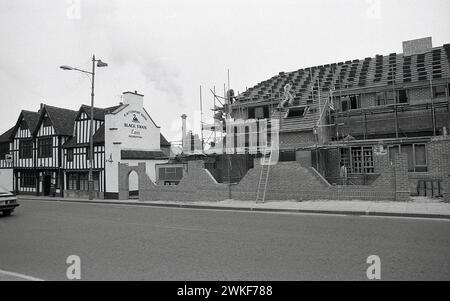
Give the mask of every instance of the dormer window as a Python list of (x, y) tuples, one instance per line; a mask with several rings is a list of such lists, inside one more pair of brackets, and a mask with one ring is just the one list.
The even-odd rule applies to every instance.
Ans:
[(270, 118), (269, 106), (261, 106), (259, 107), (252, 107), (248, 108), (248, 119), (265, 119)]
[(342, 112), (344, 112), (350, 110), (355, 110), (361, 108), (360, 96), (358, 95), (348, 95), (350, 96), (345, 96), (341, 97), (341, 106)]
[(307, 112), (309, 107), (305, 106), (301, 107), (295, 107), (289, 108), (287, 113), (286, 114), (285, 118), (299, 117), (301, 118), (305, 116)]

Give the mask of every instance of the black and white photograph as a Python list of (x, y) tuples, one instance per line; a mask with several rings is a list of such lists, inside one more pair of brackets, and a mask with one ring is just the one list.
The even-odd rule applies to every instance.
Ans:
[(280, 284), (310, 282), (450, 281), (450, 0), (13, 0), (0, 0), (0, 282), (56, 282), (143, 281), (171, 297), (281, 297)]

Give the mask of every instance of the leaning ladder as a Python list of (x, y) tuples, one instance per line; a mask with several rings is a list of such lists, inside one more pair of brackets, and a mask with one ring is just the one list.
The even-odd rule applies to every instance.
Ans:
[(264, 154), (263, 161), (266, 164), (262, 164), (261, 169), (261, 171), (258, 185), (257, 190), (256, 203), (263, 203), (265, 202), (267, 186), (268, 184), (270, 169), (270, 157), (272, 152), (268, 153), (270, 154)]

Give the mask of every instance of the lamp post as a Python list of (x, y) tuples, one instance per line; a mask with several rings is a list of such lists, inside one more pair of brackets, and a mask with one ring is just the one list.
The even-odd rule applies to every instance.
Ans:
[(65, 65), (59, 67), (64, 70), (77, 71), (91, 75), (91, 103), (89, 135), (89, 200), (92, 200), (94, 197), (94, 190), (93, 169), (94, 147), (93, 141), (94, 111), (94, 99), (95, 67), (106, 67), (109, 65), (101, 60), (95, 58), (95, 55), (93, 55), (92, 60), (92, 71), (88, 71), (79, 69)]

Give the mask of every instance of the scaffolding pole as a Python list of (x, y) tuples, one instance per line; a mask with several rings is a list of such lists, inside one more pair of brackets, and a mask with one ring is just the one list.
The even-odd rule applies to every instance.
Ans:
[(203, 111), (202, 94), (202, 86), (200, 85), (200, 104), (200, 111), (201, 129), (201, 136), (202, 148), (202, 152), (204, 152), (204, 138), (203, 125), (204, 127), (203, 120)]
[(435, 113), (434, 102), (433, 87), (432, 76), (430, 73), (430, 89), (431, 107), (432, 114), (433, 132), (433, 136), (436, 136), (436, 118)]

